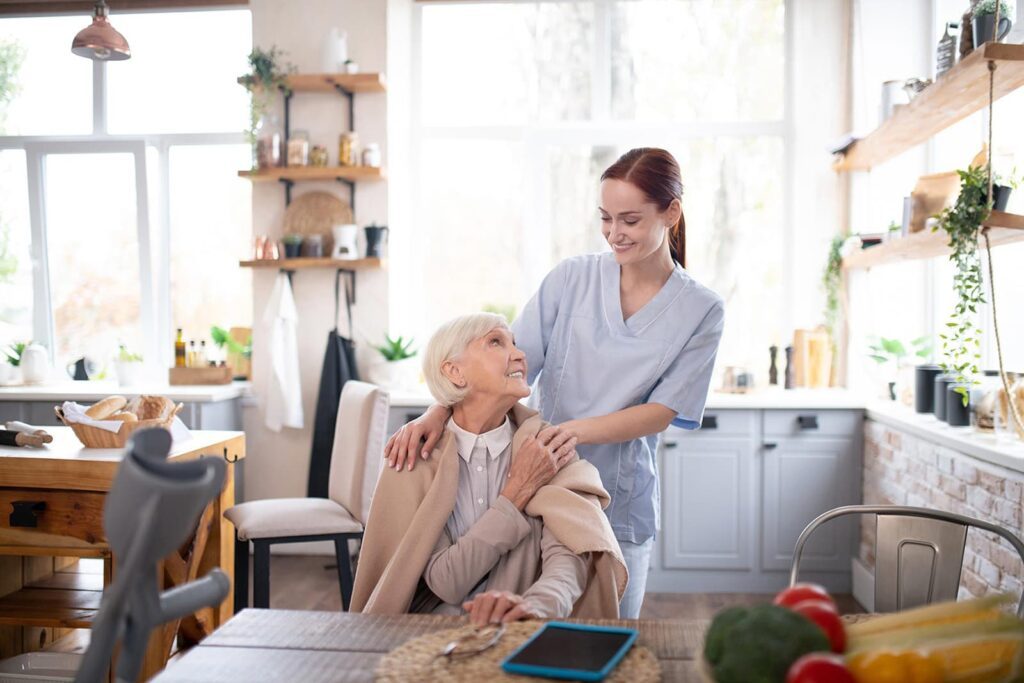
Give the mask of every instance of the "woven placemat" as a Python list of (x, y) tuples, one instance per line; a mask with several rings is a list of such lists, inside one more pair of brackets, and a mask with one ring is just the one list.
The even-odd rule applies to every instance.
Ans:
[(304, 235), (319, 234), (324, 236), (326, 244), (330, 242), (332, 226), (340, 224), (350, 224), (354, 221), (352, 211), (348, 203), (332, 193), (323, 191), (311, 191), (294, 198), (285, 211), (284, 220), (284, 232)]
[[(500, 662), (537, 631), (541, 624), (534, 621), (509, 623), (506, 631), (497, 644), (484, 652), (470, 657), (450, 661), (437, 655), (447, 644), (472, 630), (471, 626), (431, 633), (408, 641), (395, 649), (382, 658), (375, 673), (375, 680), (382, 683), (405, 683), (409, 681), (423, 681), (438, 680), (473, 683), (498, 680), (523, 681), (522, 677), (505, 674), (500, 667)], [(635, 644), (606, 680), (610, 682), (653, 683), (661, 681), (661, 669), (657, 659), (646, 647)]]

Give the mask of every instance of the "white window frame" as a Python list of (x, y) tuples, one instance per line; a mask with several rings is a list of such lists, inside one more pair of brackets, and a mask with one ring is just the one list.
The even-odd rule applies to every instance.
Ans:
[[(53, 136), (0, 136), (0, 150), (23, 150), (26, 154), (26, 171), (28, 178), (33, 278), (33, 339), (45, 345), (52, 363), (55, 359), (54, 325), (49, 283), (47, 242), (45, 227), (44, 168), (45, 156), (51, 154), (126, 152), (135, 155), (136, 185), (141, 305), (140, 309), (145, 361), (148, 373), (158, 373), (173, 363), (170, 255), (171, 251), (169, 189), (170, 149), (177, 146), (216, 146), (246, 144), (244, 132), (223, 132), (127, 135), (110, 135), (107, 131), (108, 97), (108, 63), (96, 61), (93, 65), (92, 134)], [(146, 152), (150, 146), (158, 153), (157, 208), (150, 219), (149, 201), (153, 198), (148, 174)]]
[[(783, 188), (781, 237), (786, 261), (793, 259), (792, 221), (793, 217), (793, 104), (792, 99), (793, 1), (785, 0), (783, 111), (781, 119), (765, 121), (688, 121), (684, 128), (673, 122), (636, 123), (614, 120), (611, 115), (611, 4), (617, 0), (568, 0), (594, 4), (596, 35), (591, 87), (591, 121), (576, 123), (544, 123), (517, 125), (429, 126), (422, 123), (423, 84), (422, 63), (422, 13), (425, 8), (442, 4), (486, 4), (489, 0), (433, 0), (429, 4), (416, 2), (412, 15), (412, 81), (411, 162), (414, 176), (419, 172), (424, 141), (506, 140), (524, 142), (526, 171), (531, 177), (528, 191), (533, 195), (523, 203), (525, 231), (521, 244), (520, 262), (523, 266), (526, 291), (520, 292), (520, 301), (525, 303), (537, 282), (546, 274), (548, 266), (525, 253), (529, 244), (549, 244), (553, 230), (550, 214), (542, 209), (550, 205), (550, 181), (542, 152), (547, 146), (575, 144), (627, 148), (647, 144), (653, 139), (704, 138), (718, 136), (750, 137), (754, 136), (777, 137), (783, 144)], [(782, 329), (794, 328), (796, 288), (792, 269), (786, 268), (783, 275), (782, 292), (784, 299)], [(424, 254), (429, 236), (417, 229), (410, 236), (416, 243), (410, 254)], [(398, 288), (409, 286), (414, 275), (408, 268), (397, 267), (393, 273), (409, 272), (409, 282), (395, 281)], [(413, 207), (422, 206), (420, 184), (416, 182), (413, 189)], [(531, 4), (567, 1), (563, 0), (519, 0)]]

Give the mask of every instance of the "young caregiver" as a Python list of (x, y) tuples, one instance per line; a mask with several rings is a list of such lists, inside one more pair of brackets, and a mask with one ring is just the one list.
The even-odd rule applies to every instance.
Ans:
[[(554, 267), (512, 326), (516, 345), (526, 353), (529, 385), (537, 384), (531, 402), (553, 426), (537, 436), (553, 449), (575, 437), (577, 454), (595, 465), (612, 500), (606, 512), (626, 562), (630, 578), (619, 609), (623, 618), (638, 618), (643, 599), (655, 532), (659, 526), (660, 494), (656, 463), (658, 437), (670, 424), (692, 430), (700, 425), (723, 325), (723, 302), (717, 294), (699, 283), (685, 269), (685, 224), (681, 204), (683, 188), (678, 163), (666, 150), (640, 147), (623, 154), (601, 177), (599, 210), (603, 235), (613, 251), (569, 258)], [(421, 457), (428, 458), (451, 413), (436, 404), (389, 439), (385, 453), (391, 467), (414, 467), (414, 448), (424, 441)]]

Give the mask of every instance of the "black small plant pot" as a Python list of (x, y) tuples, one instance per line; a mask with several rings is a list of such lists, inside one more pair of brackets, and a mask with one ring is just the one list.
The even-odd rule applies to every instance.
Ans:
[(969, 385), (952, 383), (948, 385), (945, 403), (946, 407), (946, 422), (951, 426), (955, 427), (970, 426), (970, 404), (964, 405), (962, 395), (956, 390), (959, 388), (965, 388), (969, 391)]
[(946, 374), (939, 374), (934, 378), (933, 395), (933, 413), (936, 418), (945, 422), (947, 418), (946, 411), (947, 386), (954, 382), (954, 376)]
[(285, 258), (299, 258), (301, 254), (302, 243), (284, 243), (284, 250)]
[(1009, 201), (1010, 196), (1012, 192), (1012, 187), (995, 184), (993, 187), (993, 209), (997, 211), (1005, 211)]

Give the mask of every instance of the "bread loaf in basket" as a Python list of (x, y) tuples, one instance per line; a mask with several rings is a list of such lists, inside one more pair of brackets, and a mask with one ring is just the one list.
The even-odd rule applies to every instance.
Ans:
[(160, 428), (169, 429), (175, 417), (183, 407), (182, 403), (177, 404), (163, 396), (140, 396), (126, 403), (122, 397), (113, 396), (98, 402), (85, 413), (96, 420), (117, 420), (122, 422), (118, 432), (113, 432), (87, 424), (66, 420), (61, 406), (54, 406), (55, 413), (60, 422), (71, 428), (78, 439), (86, 448), (123, 448), (134, 431), (147, 428)]

